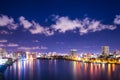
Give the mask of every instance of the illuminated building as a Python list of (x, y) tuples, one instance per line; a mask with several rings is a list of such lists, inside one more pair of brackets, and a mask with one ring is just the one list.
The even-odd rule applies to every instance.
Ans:
[(31, 53), (31, 58), (36, 59), (36, 54), (34, 52), (32, 55)]
[(113, 53), (113, 54), (117, 55), (115, 54), (120, 54), (120, 51), (119, 50), (115, 50)]
[(106, 57), (107, 56), (109, 55), (109, 46), (102, 46), (102, 55)]
[(36, 53), (34, 53), (26, 52), (26, 59), (31, 59), (29, 60), (36, 59)]
[(26, 59), (30, 59), (31, 55), (30, 57), (30, 52), (26, 52)]
[(76, 49), (71, 49), (70, 54), (72, 57), (77, 57), (78, 56), (77, 51)]
[(0, 49), (0, 55), (2, 58), (6, 58), (7, 53), (5, 49), (1, 48)]

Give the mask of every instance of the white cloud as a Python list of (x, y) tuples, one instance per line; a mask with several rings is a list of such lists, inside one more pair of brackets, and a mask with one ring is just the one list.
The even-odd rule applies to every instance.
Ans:
[(34, 50), (39, 49), (42, 49), (38, 46), (36, 46), (31, 48)]
[(93, 19), (89, 19), (88, 17), (80, 20), (76, 18), (77, 19), (70, 19), (70, 18), (66, 16), (67, 17), (61, 17), (58, 15), (54, 16), (56, 15), (53, 15), (54, 19), (52, 19), (56, 22), (53, 24), (52, 24), (48, 27), (40, 25), (40, 23), (33, 21), (35, 20), (30, 21), (26, 19), (23, 16), (19, 17), (19, 23), (15, 23), (13, 18), (11, 17), (9, 17), (5, 15), (1, 15), (0, 18), (0, 27), (2, 27), (6, 26), (9, 30), (9, 31), (9, 32), (5, 30), (0, 31), (0, 34), (9, 34), (13, 31), (10, 31), (11, 30), (16, 30), (18, 27), (19, 24), (21, 26), (22, 25), (24, 29), (21, 31), (28, 31), (32, 34), (43, 34), (47, 36), (49, 36), (54, 35), (57, 30), (60, 33), (66, 33), (68, 31), (72, 31), (73, 33), (77, 33), (78, 30), (81, 36), (82, 35), (86, 34), (90, 32), (93, 32), (105, 30), (113, 30), (117, 28), (117, 25), (114, 24), (119, 24), (120, 24), (120, 15), (117, 15), (115, 19), (114, 18), (114, 23), (113, 25), (106, 24), (102, 24), (101, 21)]
[(41, 49), (44, 49), (42, 50), (47, 49), (48, 49), (48, 47), (42, 46), (41, 45)]
[(5, 47), (5, 45), (4, 44), (0, 44), (0, 47)]
[(42, 34), (44, 31), (44, 29), (40, 24), (33, 21), (33, 23), (32, 21), (33, 25), (32, 29), (28, 30), (33, 34)]
[(52, 30), (49, 29), (51, 28), (46, 28), (44, 29), (44, 33), (47, 37), (48, 36), (54, 35), (54, 31)]
[(22, 24), (25, 29), (29, 29), (32, 25), (32, 23), (27, 20), (22, 16), (19, 18), (20, 24), (21, 26)]
[(22, 24), (24, 28), (28, 30), (31, 34), (44, 34), (48, 36), (51, 35), (55, 34), (54, 33), (54, 32), (49, 30), (49, 28), (46, 28), (42, 26), (38, 23), (34, 21), (31, 22), (25, 19), (26, 18), (22, 16), (19, 18), (20, 24), (21, 26)]
[(39, 47), (39, 46), (27, 47), (23, 46), (25, 47), (20, 47), (17, 49), (24, 50), (38, 50), (41, 49), (39, 50), (48, 49), (47, 47), (43, 46)]
[(42, 26), (38, 23), (37, 24), (34, 20), (33, 23), (32, 21), (33, 25), (31, 29), (28, 30), (33, 34), (45, 34), (47, 36), (53, 35), (54, 33), (52, 29), (51, 32), (49, 28), (46, 28)]
[(0, 26), (5, 26), (14, 22), (13, 18), (9, 18), (8, 16), (4, 15), (3, 14), (0, 18)]
[(114, 20), (114, 24), (120, 25), (120, 15), (116, 15), (116, 18)]
[(17, 49), (24, 50), (31, 50), (31, 48), (29, 47), (20, 47)]
[(104, 30), (108, 29), (106, 30), (113, 30), (117, 28), (115, 25), (108, 25), (102, 24), (100, 21), (96, 20), (92, 19), (94, 20), (92, 20), (88, 18), (83, 18), (85, 19), (81, 20), (76, 19), (72, 20), (67, 17), (57, 17), (56, 22), (55, 24), (51, 25), (51, 26), (55, 31), (59, 31), (61, 33), (65, 33), (65, 32), (70, 30), (74, 32), (75, 29), (79, 29), (80, 35), (86, 34), (90, 32), (94, 32)]
[(14, 30), (18, 27), (17, 24), (14, 23), (14, 19), (13, 18), (9, 18), (9, 17), (5, 15), (1, 15), (0, 18), (0, 26), (2, 27), (6, 26), (7, 28), (11, 30), (11, 29), (15, 29)]
[(84, 20), (83, 18), (82, 25), (83, 26), (79, 27), (80, 31), (79, 30), (80, 34), (81, 35), (86, 34), (90, 32), (94, 32), (104, 30), (108, 29), (106, 30), (112, 30), (116, 29), (116, 26), (114, 25), (107, 25), (103, 24), (99, 21), (95, 20), (90, 20), (89, 18), (85, 18)]
[(81, 27), (82, 26), (80, 21), (76, 19), (75, 20), (71, 20), (67, 17), (60, 17), (58, 18), (57, 16), (56, 21), (56, 23), (50, 26), (54, 29), (56, 30), (54, 31), (60, 31), (58, 32), (65, 33), (67, 31), (76, 29), (77, 27)]
[(6, 46), (11, 47), (18, 47), (19, 45), (18, 44), (10, 43)]
[(9, 41), (2, 39), (4, 40), (0, 40), (0, 43), (5, 43)]
[[(20, 17), (19, 18), (19, 23), (15, 23), (13, 18), (11, 17), (9, 17), (5, 15), (1, 15), (0, 18), (0, 27), (5, 27), (9, 29), (10, 30), (16, 30), (18, 27), (18, 25), (22, 26), (21, 25), (23, 26), (25, 30), (27, 30), (32, 34), (45, 34), (47, 36), (52, 35), (55, 33), (47, 27), (46, 29), (44, 26), (42, 26), (38, 23), (33, 20), (31, 21), (33, 22), (31, 22), (26, 19), (24, 19), (26, 18), (22, 16)], [(0, 34), (9, 34), (9, 32), (4, 30), (0, 32)]]

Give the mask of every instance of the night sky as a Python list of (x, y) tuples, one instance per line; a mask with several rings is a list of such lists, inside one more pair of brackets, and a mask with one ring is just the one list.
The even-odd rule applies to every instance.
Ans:
[(110, 46), (110, 51), (112, 52), (117, 49), (120, 50), (120, 42), (119, 44), (120, 38), (120, 0), (0, 0), (0, 47), (1, 47), (5, 49), (9, 52), (20, 50), (30, 51), (45, 52), (54, 52), (52, 51), (63, 53), (69, 53), (70, 49), (77, 49), (80, 54), (82, 52), (101, 53), (101, 46), (105, 45)]

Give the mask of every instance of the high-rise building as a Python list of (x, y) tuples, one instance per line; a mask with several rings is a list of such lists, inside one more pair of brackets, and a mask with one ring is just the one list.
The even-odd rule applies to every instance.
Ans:
[(104, 56), (108, 56), (109, 54), (109, 46), (102, 46), (102, 55)]
[(2, 48), (0, 48), (0, 56), (3, 58), (5, 58), (7, 54), (6, 50)]
[(77, 50), (75, 49), (71, 49), (70, 54), (70, 55), (74, 57), (77, 56)]

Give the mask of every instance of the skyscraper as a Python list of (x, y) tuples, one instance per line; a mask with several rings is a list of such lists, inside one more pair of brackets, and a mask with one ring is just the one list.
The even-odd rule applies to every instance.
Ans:
[(3, 58), (5, 58), (7, 54), (6, 50), (2, 48), (0, 48), (0, 56)]
[(71, 56), (76, 57), (77, 55), (77, 50), (75, 49), (71, 49), (70, 54)]
[(109, 55), (109, 46), (102, 46), (102, 55), (106, 57), (107, 56)]

